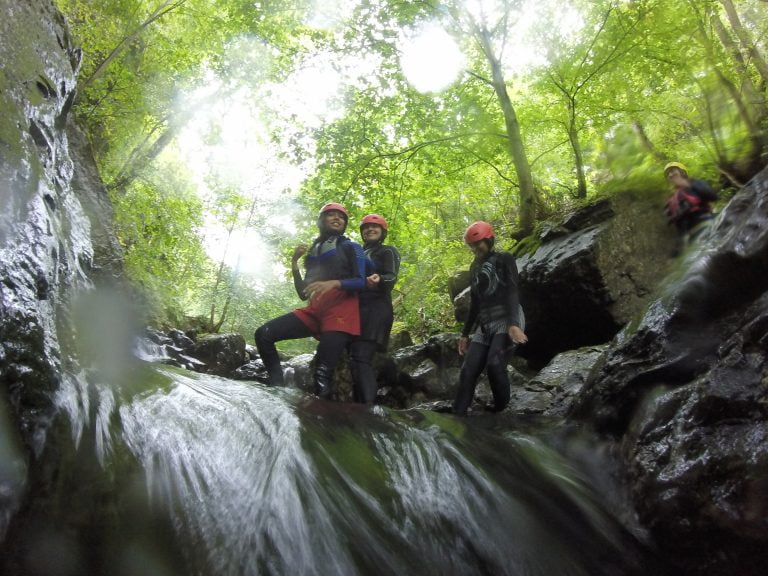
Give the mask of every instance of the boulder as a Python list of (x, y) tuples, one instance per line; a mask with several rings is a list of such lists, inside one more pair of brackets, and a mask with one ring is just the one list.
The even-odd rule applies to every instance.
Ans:
[(542, 367), (559, 352), (608, 342), (622, 327), (645, 308), (657, 283), (672, 267), (673, 261), (669, 256), (675, 237), (661, 211), (662, 199), (656, 194), (626, 192), (578, 211), (566, 218), (563, 226), (569, 234), (548, 234), (534, 252), (518, 257), (520, 277), (521, 301), (525, 310), (529, 343), (521, 352), (535, 367)]
[(246, 359), (245, 350), (245, 340), (241, 334), (211, 334), (202, 337), (197, 340), (192, 348), (188, 351), (189, 355), (206, 364), (205, 372), (222, 376), (228, 376), (235, 370), (244, 364)]

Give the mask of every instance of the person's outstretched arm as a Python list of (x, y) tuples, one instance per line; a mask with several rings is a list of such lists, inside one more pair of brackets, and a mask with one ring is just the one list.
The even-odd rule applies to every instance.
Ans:
[(296, 292), (302, 300), (306, 300), (309, 297), (304, 293), (307, 285), (301, 274), (299, 263), (300, 258), (307, 252), (308, 248), (305, 244), (301, 244), (294, 249), (292, 260), (292, 266), (291, 266), (294, 285)]

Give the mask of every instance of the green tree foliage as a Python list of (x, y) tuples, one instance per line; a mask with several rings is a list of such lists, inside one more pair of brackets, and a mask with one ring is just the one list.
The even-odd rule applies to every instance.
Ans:
[(183, 318), (189, 289), (208, 264), (198, 236), (202, 222), (200, 201), (197, 196), (177, 173), (167, 170), (162, 172), (166, 179), (152, 181), (138, 180), (125, 195), (112, 195), (115, 208), (117, 234), (125, 249), (125, 262), (126, 270), (133, 281), (147, 295), (153, 316), (160, 321), (177, 322)]
[[(766, 163), (768, 3), (751, 0), (535, 0), (488, 0), (421, 2), (371, 0), (322, 2), (229, 0), (57, 0), (83, 44), (85, 57), (77, 113), (89, 132), (103, 174), (115, 197), (122, 240), (128, 249), (129, 271), (167, 307), (206, 316), (209, 327), (250, 333), (259, 322), (298, 304), (286, 277), (279, 272), (254, 279), (223, 258), (214, 261), (205, 255), (200, 241), (206, 221), (217, 220), (231, 239), (254, 232), (285, 261), (294, 245), (315, 235), (315, 212), (325, 201), (343, 201), (352, 212), (350, 235), (357, 238), (356, 224), (365, 213), (379, 212), (390, 220), (390, 240), (404, 255), (396, 296), (398, 318), (418, 337), (454, 327), (447, 289), (449, 277), (468, 266), (470, 257), (460, 241), (465, 226), (480, 218), (494, 223), (503, 247), (511, 248), (542, 219), (556, 218), (579, 203), (628, 185), (657, 194), (664, 186), (659, 169), (669, 160), (684, 161), (695, 175), (725, 186), (743, 183)], [(276, 220), (296, 212), (292, 190), (270, 202), (211, 163), (206, 176), (207, 200), (195, 200), (199, 182), (179, 176), (180, 164), (173, 151), (183, 129), (204, 110), (245, 90), (252, 93), (250, 114), (265, 121), (275, 150), (308, 173), (296, 199), (301, 208), (295, 234)], [(403, 69), (405, 39), (429, 25), (448, 32), (464, 55), (464, 68), (449, 87), (421, 92)], [(301, 71), (321, 63), (339, 79), (332, 114), (309, 117), (282, 101), (297, 94)], [(209, 132), (210, 144), (218, 141), (214, 125)], [(312, 10), (326, 5), (324, 15)]]
[[(248, 84), (273, 79), (286, 72), (301, 49), (300, 39), (305, 33), (306, 2), (268, 2), (193, 0), (58, 0), (84, 50), (76, 113), (79, 121), (86, 127), (102, 174), (114, 199), (120, 239), (126, 250), (126, 268), (135, 284), (144, 289), (156, 320), (181, 323), (185, 314), (201, 315), (201, 308), (206, 309), (207, 329), (216, 330), (225, 322), (234, 293), (255, 302), (261, 297), (252, 289), (243, 292), (244, 277), (221, 262), (212, 262), (203, 249), (203, 229), (207, 219), (222, 217), (230, 232), (258, 225), (244, 221), (237, 209), (250, 206), (250, 198), (238, 196), (226, 183), (214, 191), (215, 201), (203, 202), (190, 178), (179, 181), (180, 161), (171, 150), (174, 142), (198, 112)], [(213, 73), (226, 80), (209, 91), (196, 90), (208, 83)], [(180, 94), (203, 94), (181, 101)]]

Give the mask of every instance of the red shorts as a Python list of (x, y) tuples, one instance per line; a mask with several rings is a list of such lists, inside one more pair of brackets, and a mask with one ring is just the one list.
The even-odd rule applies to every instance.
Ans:
[(356, 336), (360, 335), (360, 323), (358, 293), (350, 292), (339, 289), (332, 289), (319, 298), (312, 301), (308, 306), (294, 310), (294, 314), (316, 335), (324, 332), (335, 331), (347, 333)]

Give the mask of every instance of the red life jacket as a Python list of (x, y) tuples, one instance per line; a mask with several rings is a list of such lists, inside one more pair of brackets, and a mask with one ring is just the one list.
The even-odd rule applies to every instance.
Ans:
[(674, 192), (667, 201), (665, 210), (670, 221), (676, 221), (689, 215), (694, 214), (708, 209), (708, 204), (699, 196), (690, 192), (689, 188), (682, 188)]

